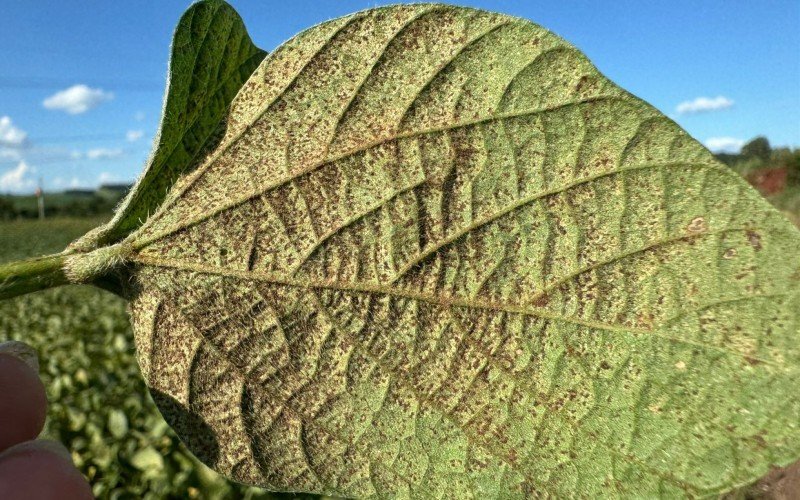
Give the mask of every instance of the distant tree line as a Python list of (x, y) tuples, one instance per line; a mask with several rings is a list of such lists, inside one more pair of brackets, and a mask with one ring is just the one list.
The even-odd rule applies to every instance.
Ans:
[(760, 170), (769, 169), (785, 172), (786, 184), (790, 186), (800, 186), (800, 148), (772, 148), (767, 138), (763, 136), (758, 136), (745, 144), (737, 154), (725, 153), (715, 154), (716, 158), (749, 179)]
[[(129, 189), (130, 185), (104, 185), (95, 190), (71, 190), (60, 192), (44, 192), (44, 210), (46, 218), (58, 216), (83, 217), (110, 214)], [(0, 195), (0, 220), (9, 220), (23, 218), (39, 218), (39, 213), (36, 195)]]

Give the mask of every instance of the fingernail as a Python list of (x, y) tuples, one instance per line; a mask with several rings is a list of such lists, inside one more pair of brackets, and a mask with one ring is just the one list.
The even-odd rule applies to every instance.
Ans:
[(61, 457), (65, 459), (70, 463), (74, 463), (71, 454), (65, 446), (61, 443), (56, 441), (45, 439), (38, 439), (33, 441), (29, 441), (15, 445), (9, 448), (2, 453), (3, 457), (17, 453), (22, 453), (39, 450), (43, 450)]
[(7, 354), (15, 357), (23, 361), (38, 373), (39, 371), (39, 367), (38, 356), (36, 352), (31, 346), (19, 341), (11, 340), (13, 341), (0, 342), (0, 354)]
[(36, 446), (47, 450), (66, 459), (71, 463), (73, 463), (72, 456), (66, 447), (61, 443), (56, 441), (44, 439), (40, 439), (36, 441), (35, 440)]

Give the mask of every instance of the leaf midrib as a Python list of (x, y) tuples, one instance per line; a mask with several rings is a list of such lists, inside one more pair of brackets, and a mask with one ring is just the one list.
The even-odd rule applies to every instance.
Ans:
[[(513, 304), (506, 304), (471, 298), (439, 295), (435, 296), (419, 292), (378, 285), (347, 283), (332, 281), (305, 281), (258, 271), (243, 271), (202, 264), (190, 263), (175, 259), (157, 258), (140, 254), (130, 257), (131, 262), (141, 265), (175, 269), (181, 271), (195, 272), (227, 278), (258, 281), (302, 289), (329, 289), (338, 291), (384, 295), (420, 301), (444, 307), (460, 307), (468, 309), (485, 309), (490, 311), (524, 315), (574, 324), (594, 329), (608, 331), (616, 334), (653, 336), (671, 342), (719, 352), (745, 360), (756, 361), (784, 372), (792, 371), (776, 361), (756, 357), (722, 347), (704, 344), (690, 340), (670, 336), (660, 332), (660, 327), (650, 329), (624, 326), (569, 317), (557, 314), (538, 307)], [(751, 299), (787, 296), (791, 293), (771, 293), (769, 294), (754, 294), (716, 302), (712, 305)], [(682, 315), (663, 321), (667, 323), (683, 316)]]
[[(540, 482), (528, 473), (518, 469), (504, 458), (504, 455), (490, 446), (475, 440), (465, 428), (448, 413), (419, 394), (412, 388), (403, 383), (421, 405), (430, 405), (465, 433), (466, 437), (472, 445), (480, 447), (503, 462), (513, 471), (521, 475), (524, 479), (532, 484), (542, 487), (548, 486)], [(610, 453), (620, 458), (626, 462), (635, 465), (643, 470), (677, 486), (683, 491), (701, 495), (706, 489), (702, 488), (678, 478), (672, 474), (652, 467), (641, 459), (632, 455), (620, 452), (603, 442), (597, 442)], [(244, 380), (249, 380), (247, 374), (241, 371), (219, 347), (203, 335), (191, 322), (187, 322), (190, 328), (199, 339), (204, 342), (232, 367), (235, 372)], [(352, 336), (330, 314), (322, 303), (314, 290), (309, 290), (312, 295), (312, 299), (322, 314), (326, 316), (333, 327), (349, 337)], [(353, 347), (361, 349), (363, 353), (379, 366), (388, 374), (398, 376), (396, 371), (386, 367), (383, 362), (371, 353), (355, 339), (351, 338)], [(521, 387), (530, 390), (530, 386), (500, 365), (493, 363), (490, 356), (486, 361), (492, 366), (503, 372)], [(309, 418), (303, 412), (289, 406), (284, 408), (294, 414), (304, 422)], [(344, 442), (348, 441), (321, 425), (320, 430)], [(575, 432), (587, 437), (591, 437), (579, 427), (573, 427)], [(319, 426), (319, 422), (310, 419), (309, 423)], [(316, 474), (315, 470), (308, 465), (312, 473)], [(386, 470), (394, 475), (398, 475), (392, 470)], [(455, 304), (443, 304), (444, 308)], [(277, 325), (282, 331), (282, 326), (278, 321)], [(261, 386), (251, 386), (251, 388), (257, 389)], [(463, 328), (456, 323), (455, 328)], [(708, 491), (718, 491), (711, 487)], [(405, 478), (402, 474), (397, 477)]]

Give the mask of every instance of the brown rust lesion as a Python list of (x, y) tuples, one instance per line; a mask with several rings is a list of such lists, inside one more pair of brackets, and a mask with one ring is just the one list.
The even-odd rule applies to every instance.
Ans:
[(690, 234), (698, 234), (706, 232), (709, 230), (708, 224), (706, 220), (703, 216), (698, 216), (693, 218), (686, 228)]

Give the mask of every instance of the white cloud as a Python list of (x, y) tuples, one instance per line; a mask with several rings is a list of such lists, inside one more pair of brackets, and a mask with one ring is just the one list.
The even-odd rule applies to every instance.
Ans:
[(82, 84), (78, 84), (59, 92), (47, 98), (43, 102), (43, 106), (48, 109), (64, 111), (70, 114), (81, 114), (94, 108), (106, 101), (113, 99), (113, 94), (100, 89), (94, 89)]
[(9, 116), (2, 116), (0, 119), (0, 145), (11, 147), (19, 147), (25, 145), (27, 137), (27, 133), (16, 127)]
[(713, 98), (703, 97), (698, 97), (693, 100), (681, 102), (676, 109), (679, 114), (693, 114), (720, 110), (728, 108), (734, 105), (734, 101), (721, 95)]
[(12, 148), (0, 147), (0, 160), (4, 160), (19, 161), (21, 158), (20, 150)]
[(145, 114), (144, 112), (140, 111), (139, 111), (134, 114), (134, 118), (135, 120), (140, 122), (144, 120), (146, 115)]
[(52, 185), (57, 188), (76, 188), (80, 187), (80, 180), (74, 176), (70, 179), (65, 179), (61, 177), (57, 177), (52, 180)]
[(119, 177), (115, 175), (108, 172), (101, 172), (98, 177), (97, 182), (99, 185), (111, 183), (116, 183), (120, 182)]
[(704, 144), (707, 148), (713, 152), (718, 153), (724, 152), (725, 153), (738, 153), (745, 142), (744, 140), (731, 137), (713, 137), (707, 139)]
[(92, 160), (109, 159), (116, 158), (122, 155), (123, 151), (120, 149), (115, 149), (97, 148), (95, 149), (91, 149), (86, 152), (86, 157)]
[(127, 141), (131, 142), (135, 142), (143, 136), (143, 131), (141, 130), (131, 130), (127, 131), (126, 136)]
[(68, 157), (73, 160), (87, 159), (92, 160), (104, 160), (117, 158), (123, 155), (124, 151), (118, 148), (113, 149), (105, 148), (93, 148), (95, 149), (90, 149), (84, 152), (77, 150), (73, 150), (69, 152)]
[(24, 161), (20, 161), (17, 166), (0, 174), (0, 192), (18, 192), (35, 189), (36, 184), (35, 180), (29, 176), (34, 173), (34, 169), (28, 166)]

